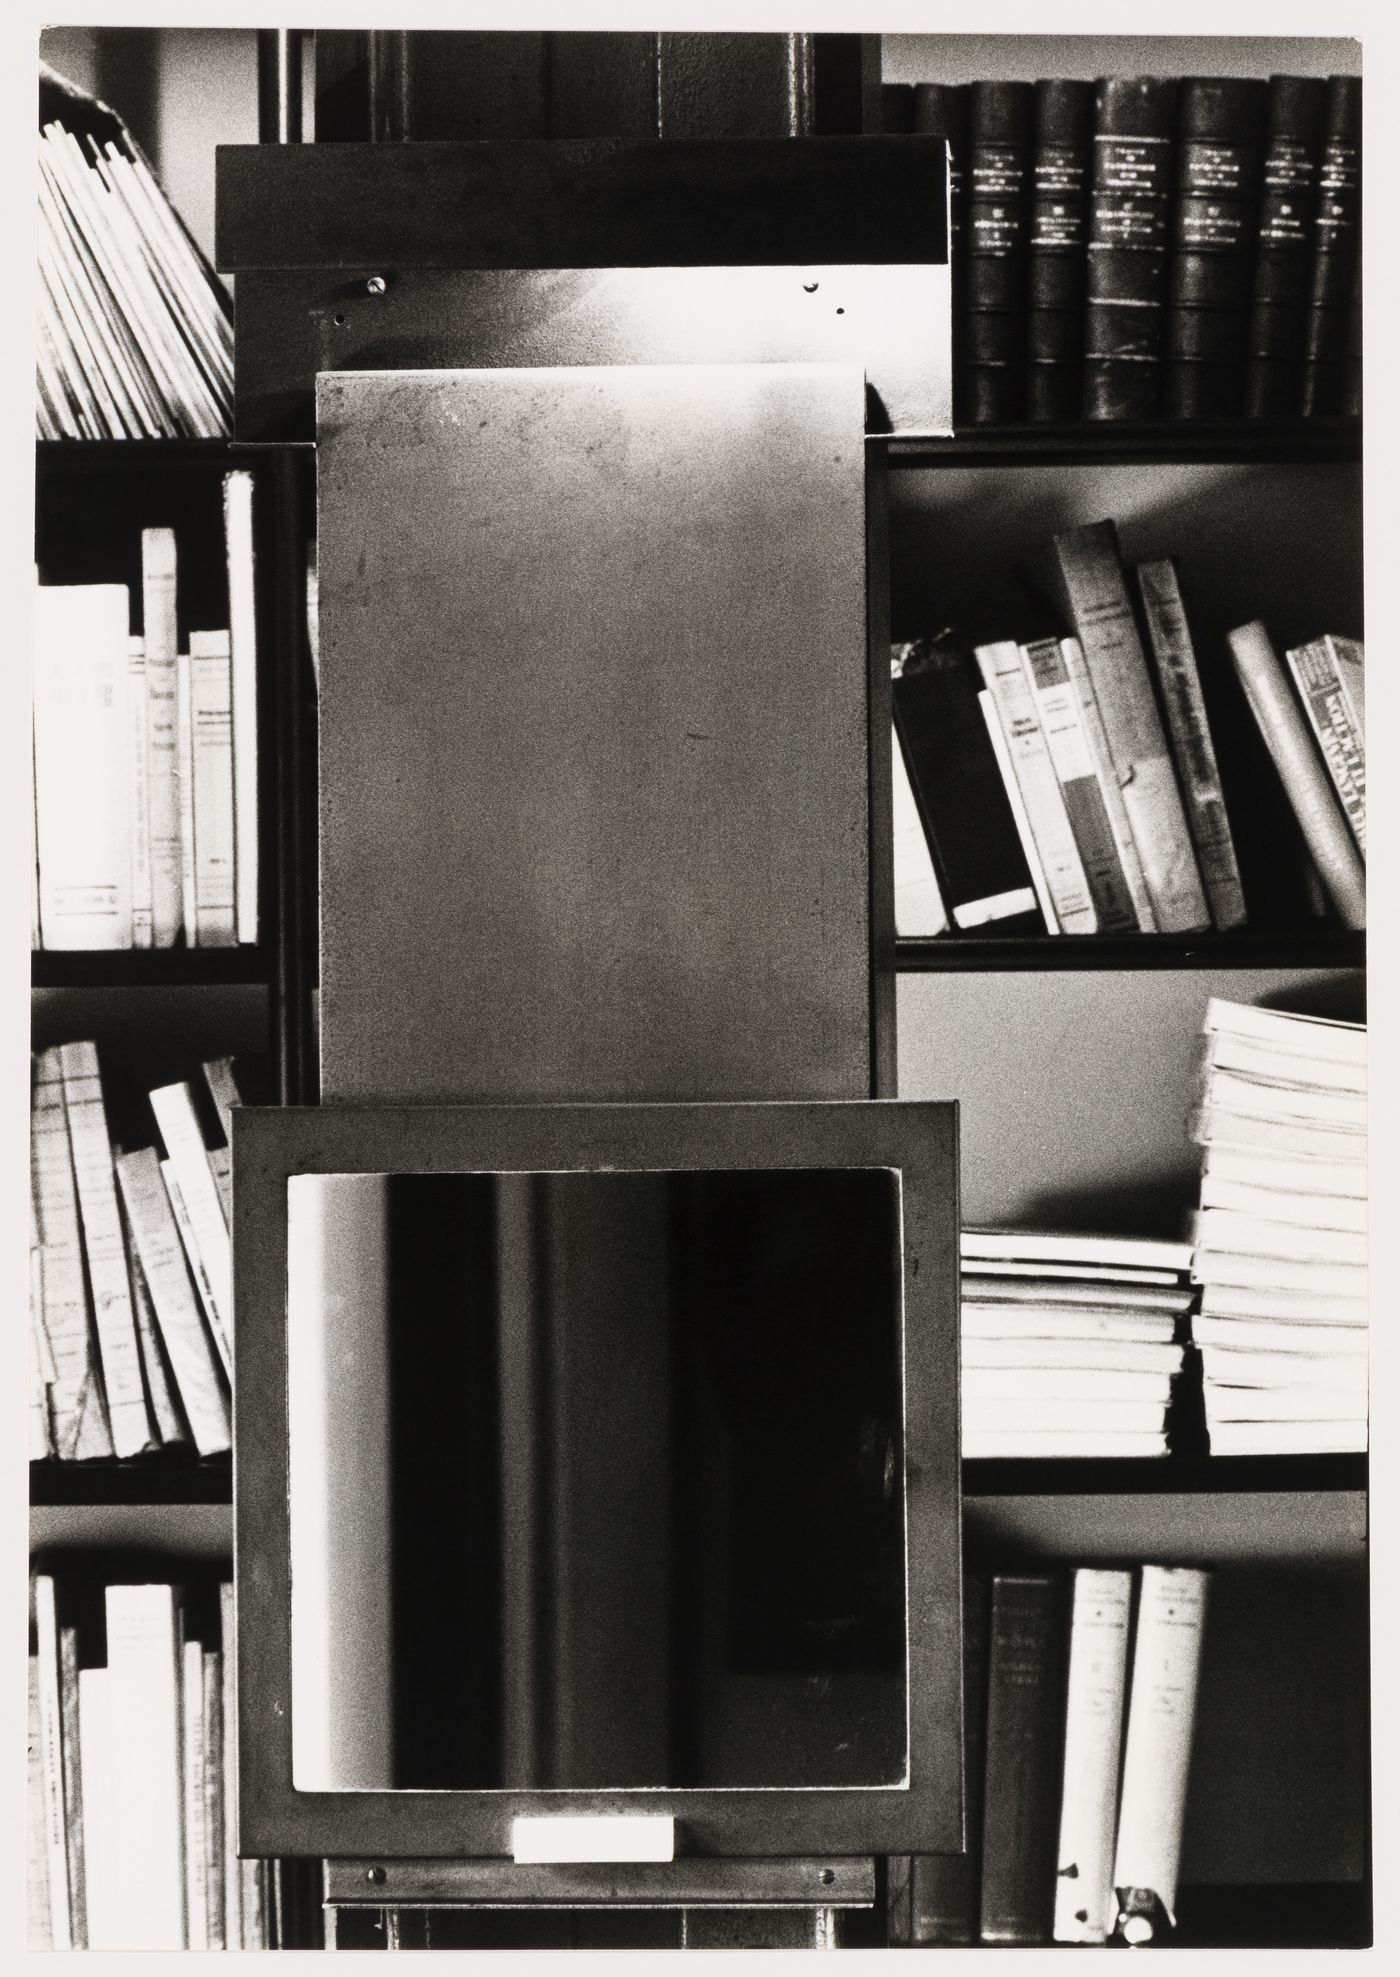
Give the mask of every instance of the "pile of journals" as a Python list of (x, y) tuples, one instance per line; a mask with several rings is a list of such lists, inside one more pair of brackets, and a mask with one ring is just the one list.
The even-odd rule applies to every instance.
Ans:
[(1189, 1282), (1191, 1244), (1138, 1237), (996, 1229), (963, 1231), (961, 1240), (963, 1453), (966, 1457), (1152, 1456), (1165, 1454), (1172, 1379), (1181, 1372), (1185, 1348), (1177, 1337), (1193, 1295)]
[(1362, 1451), (1367, 1445), (1366, 1158), (1366, 1027), (1211, 999), (1206, 1012), (1202, 1103), (1192, 1122), (1193, 1135), (1206, 1149), (1192, 1273), (1204, 1288), (1193, 1331), (1201, 1353), (1206, 1420), (1213, 1454)]

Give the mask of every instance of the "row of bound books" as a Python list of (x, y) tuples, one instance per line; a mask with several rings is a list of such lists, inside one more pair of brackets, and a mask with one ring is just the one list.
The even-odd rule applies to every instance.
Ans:
[(907, 936), (985, 929), (1003, 933), (1181, 933), (1298, 922), (1328, 908), (1346, 928), (1365, 925), (1365, 652), (1359, 641), (1328, 633), (1280, 658), (1258, 620), (1229, 632), (1227, 657), (1197, 649), (1173, 560), (1142, 562), (1128, 580), (1111, 520), (1057, 533), (1024, 573), (1047, 620), (1047, 635), (1026, 645), (1001, 640), (966, 651), (952, 631), (894, 647), (896, 929)]
[(958, 425), (1028, 421), (1183, 419), (1359, 414), (1361, 393), (1360, 78), (1277, 75), (1269, 79), (1125, 77), (885, 86), (884, 128), (945, 136), (951, 163), (954, 418)]
[(44, 948), (83, 950), (252, 944), (257, 940), (258, 868), (257, 679), (252, 475), (239, 469), (223, 477), (229, 627), (189, 632), (187, 650), (179, 650), (177, 535), (165, 526), (141, 531), (140, 629), (133, 632), (131, 591), (120, 583), (40, 584), (37, 594), (34, 693), (35, 870), (33, 944)]
[[(238, 1859), (234, 1789), (236, 1757), (232, 1584), (220, 1586), (217, 1619), (199, 1623), (212, 1645), (188, 1626), (180, 1591), (170, 1584), (108, 1584), (99, 1626), (65, 1625), (59, 1589), (51, 1574), (33, 1578), (32, 1650), (29, 1661), (27, 1922), (29, 1949), (143, 1951), (269, 1948), (271, 1911), (270, 1863)], [(98, 1632), (105, 1633), (105, 1663), (96, 1659)]]
[(38, 199), (39, 314), (36, 351), (37, 431), (41, 439), (220, 437), (230, 431), (233, 377), (233, 330), (229, 299), (160, 187), (150, 166), (119, 117), (41, 64)]
[(1204, 1020), (1200, 1102), (1191, 1129), (1205, 1150), (1191, 1274), (1203, 1288), (1193, 1330), (1201, 1357), (1205, 1414), (1212, 1454), (1364, 1451), (1367, 1444), (1367, 1031), (1360, 1025), (1211, 999)]
[(1138, 1570), (1082, 1568), (1065, 1575), (1038, 1572), (967, 1575), (964, 1591), (964, 1713), (967, 1844), (965, 1854), (891, 1861), (891, 1939), (916, 1944), (1148, 1943), (1173, 1930), (1210, 1575), (1197, 1569), (1144, 1564)]
[(86, 1460), (135, 1457), (167, 1446), (189, 1448), (206, 1458), (230, 1449), (232, 1354), (229, 1133), (231, 1108), (242, 1101), (232, 1059), (205, 1063), (200, 1085), (174, 1082), (149, 1093), (150, 1108), (164, 1151), (151, 1144), (123, 1150), (111, 1141), (96, 1045), (82, 1040), (51, 1047), (34, 1057), (31, 1108), (30, 1329), (30, 1459)]

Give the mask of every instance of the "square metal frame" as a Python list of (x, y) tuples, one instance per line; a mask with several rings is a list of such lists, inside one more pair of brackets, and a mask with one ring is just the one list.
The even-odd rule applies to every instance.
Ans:
[[(956, 1103), (879, 1101), (505, 1106), (345, 1106), (237, 1109), (233, 1121), (236, 1348), (234, 1501), (238, 1637), (240, 1852), (256, 1856), (510, 1859), (510, 1823), (518, 1814), (654, 1812), (676, 1818), (678, 1856), (757, 1857), (958, 1851), (963, 1844), (958, 1357), (958, 1183)], [(287, 1180), (305, 1174), (736, 1170), (889, 1167), (902, 1173), (904, 1455), (909, 1763), (901, 1785), (849, 1788), (299, 1792), (293, 1787), (287, 1315)]]

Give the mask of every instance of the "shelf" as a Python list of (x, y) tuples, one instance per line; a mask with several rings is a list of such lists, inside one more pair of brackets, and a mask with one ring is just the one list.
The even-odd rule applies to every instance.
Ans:
[(250, 947), (215, 949), (140, 949), (97, 951), (36, 950), (31, 953), (31, 986), (38, 988), (104, 988), (263, 985), (269, 980), (269, 958), (264, 948)]
[(147, 1462), (83, 1463), (35, 1462), (30, 1465), (30, 1504), (37, 1506), (104, 1507), (122, 1505), (230, 1504), (232, 1500), (232, 1469), (229, 1457), (204, 1461), (156, 1459)]
[(1097, 970), (1211, 968), (1318, 968), (1361, 969), (1365, 964), (1366, 934), (1330, 927), (1285, 932), (1268, 930), (1182, 935), (1149, 934), (1010, 937), (954, 934), (925, 938), (900, 938), (896, 943), (896, 967), (899, 972), (987, 972), (1009, 970)]
[(1367, 1488), (1368, 1457), (1357, 1453), (1232, 1457), (1097, 1458), (968, 1460), (963, 1463), (963, 1493), (966, 1498), (1069, 1495), (1182, 1494), (1304, 1492), (1361, 1492)]
[(1182, 1886), (1177, 1899), (1178, 1930), (1170, 1946), (1185, 1949), (1229, 1948), (1340, 1949), (1367, 1947), (1371, 1941), (1371, 1914), (1366, 1884), (1360, 1882), (1294, 1883), (1281, 1886)]
[(1135, 423), (1079, 422), (1070, 425), (975, 427), (949, 435), (870, 435), (870, 444), (883, 448), (892, 467), (908, 468), (939, 466), (1121, 464), (1202, 462), (1228, 464), (1303, 464), (1360, 462), (1362, 449), (1360, 422), (1353, 419), (1298, 419), (1286, 420), (1238, 420)]

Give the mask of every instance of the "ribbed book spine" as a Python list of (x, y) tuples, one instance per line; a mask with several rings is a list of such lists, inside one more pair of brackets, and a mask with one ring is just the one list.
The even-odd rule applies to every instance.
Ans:
[(1087, 276), (1084, 415), (1096, 419), (1141, 419), (1155, 417), (1160, 405), (1162, 331), (1167, 277), (1168, 221), (1173, 178), (1176, 83), (1160, 78), (1109, 78), (1098, 83)]
[(1071, 421), (1079, 417), (1082, 399), (1086, 267), (1094, 125), (1094, 84), (1056, 77), (1036, 84), (1027, 296), (1025, 417), (1032, 422)]
[(980, 1936), (986, 1943), (1037, 1943), (1049, 1940), (1053, 1922), (1060, 1747), (1063, 1697), (1063, 1631), (1058, 1584), (1052, 1577), (998, 1575), (992, 1581), (987, 1709)]
[(1139, 565), (1137, 573), (1147, 629), (1180, 782), (1184, 804), (1214, 925), (1223, 931), (1245, 924), (1246, 906), (1193, 644), (1173, 562), (1164, 559)]
[(1316, 417), (1340, 413), (1346, 384), (1346, 364), (1356, 266), (1359, 253), (1361, 181), (1361, 85), (1359, 76), (1333, 76), (1328, 83), (1327, 131), (1321, 167), (1308, 317), (1305, 334), (1302, 412)]
[(1323, 79), (1276, 75), (1270, 78), (1268, 125), (1253, 277), (1246, 372), (1245, 411), (1251, 417), (1296, 416), (1301, 410), (1304, 347), (1328, 93)]
[(913, 88), (912, 129), (918, 135), (944, 137), (949, 147), (949, 260), (951, 276), (953, 405), (955, 426), (971, 423), (971, 400), (966, 372), (966, 335), (968, 248), (968, 155), (971, 115), (971, 85), (920, 83)]
[(1267, 84), (1242, 79), (1190, 77), (1181, 84), (1177, 179), (1167, 320), (1164, 410), (1169, 418), (1233, 417), (1243, 411), (1252, 265), (1256, 238), (1268, 95)]
[(969, 424), (1005, 423), (1021, 417), (1022, 404), (1034, 90), (1028, 82), (980, 81), (972, 85), (969, 155), (968, 252), (965, 325), (965, 367)]

